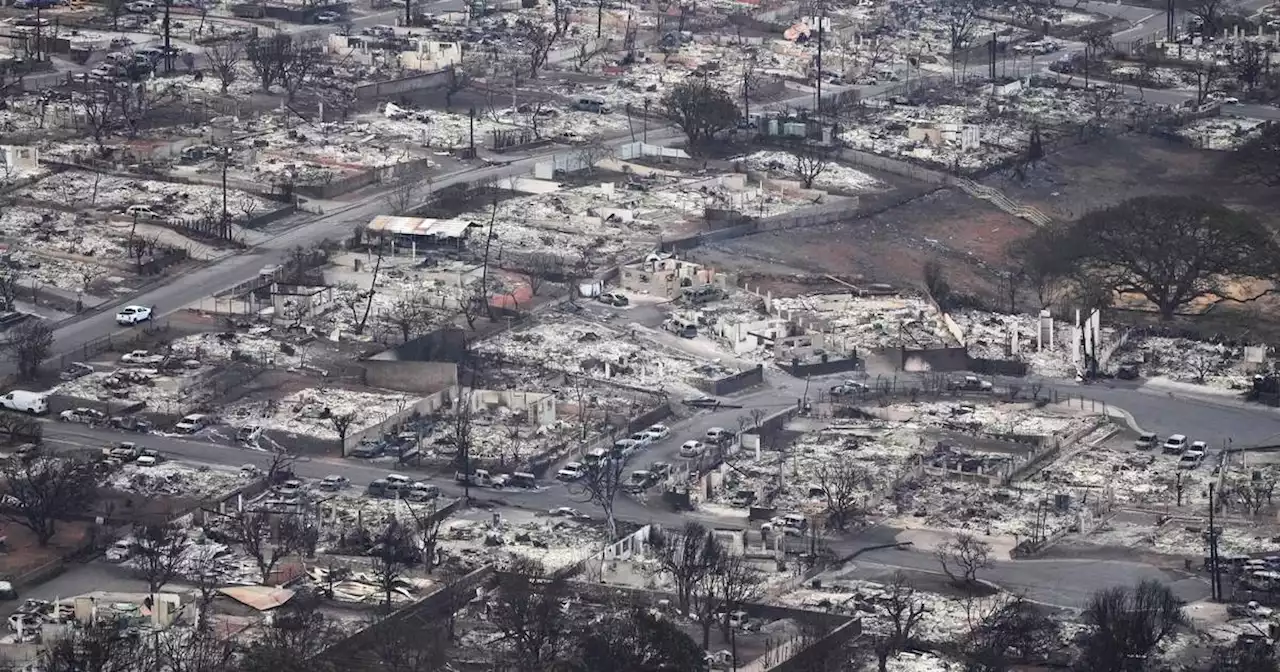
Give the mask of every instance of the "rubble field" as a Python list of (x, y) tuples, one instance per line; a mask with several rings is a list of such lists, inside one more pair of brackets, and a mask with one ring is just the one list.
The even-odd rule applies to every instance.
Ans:
[(349, 435), (361, 431), (413, 406), (418, 400), (399, 393), (351, 390), (339, 388), (306, 388), (277, 399), (234, 402), (222, 411), (220, 418), (225, 424), (239, 428), (258, 427), (262, 429), (335, 440), (339, 438), (333, 418), (352, 416), (348, 431)]
[(1114, 505), (1165, 506), (1176, 504), (1179, 479), (1183, 490), (1182, 502), (1187, 506), (1196, 507), (1207, 498), (1207, 484), (1217, 478), (1210, 474), (1211, 468), (1205, 465), (1190, 470), (1178, 468), (1179, 456), (1160, 454), (1159, 448), (1149, 451), (1138, 451), (1128, 447), (1105, 444), (1091, 447), (1080, 447), (1067, 451), (1045, 467), (1031, 482), (1036, 481), (1075, 493), (1079, 497), (1088, 496)]
[(902, 106), (886, 103), (873, 111), (867, 124), (852, 125), (840, 134), (848, 146), (887, 156), (905, 157), (944, 168), (979, 169), (1003, 161), (1024, 151), (1033, 125), (1051, 131), (1055, 128), (1082, 124), (1101, 118), (1127, 117), (1147, 114), (1152, 106), (1118, 97), (1114, 101), (1098, 102), (1076, 88), (1052, 85), (1029, 85), (1001, 97), (989, 107), (980, 103), (975, 91), (936, 91), (920, 104)]
[[(960, 310), (949, 314), (962, 332), (968, 352), (971, 357), (989, 359), (1015, 359), (1027, 362), (1033, 374), (1049, 377), (1066, 378), (1076, 376), (1076, 367), (1071, 360), (1071, 326), (1066, 322), (1053, 320), (1053, 343), (1044, 343), (1042, 350), (1037, 350), (1037, 336), (1041, 323), (1038, 316), (1023, 314), (1004, 314), (973, 310)], [(1102, 330), (1102, 337), (1105, 343), (1114, 337), (1114, 328), (1107, 327)], [(1011, 334), (1016, 334), (1017, 352), (1010, 352)]]
[(128, 241), (128, 232), (125, 228), (105, 226), (83, 216), (60, 210), (17, 205), (0, 212), (0, 235), (21, 246), (33, 250), (58, 252), (83, 258), (87, 261), (129, 262)]
[[(633, 176), (586, 186), (568, 187), (558, 183), (529, 181), (540, 193), (513, 196), (500, 202), (493, 226), (494, 244), (490, 256), (500, 260), (512, 253), (523, 255), (542, 253), (553, 255), (571, 264), (584, 262), (591, 268), (601, 268), (638, 259), (664, 239), (702, 228), (706, 209), (726, 209), (763, 217), (780, 214), (813, 204), (810, 198), (760, 188), (747, 182), (745, 174), (712, 174), (703, 175), (655, 174), (644, 177)], [(454, 218), (486, 229), (492, 212), (482, 205), (477, 209)]]
[(1198, 341), (1182, 338), (1141, 336), (1131, 339), (1114, 354), (1109, 365), (1113, 372), (1124, 362), (1139, 362), (1141, 377), (1149, 379), (1166, 379), (1183, 383), (1194, 383), (1225, 390), (1246, 390), (1251, 387), (1253, 374), (1245, 369), (1244, 347)]
[[(1165, 555), (1189, 557), (1198, 560), (1209, 555), (1207, 535), (1208, 526), (1207, 519), (1193, 522), (1183, 517), (1174, 517), (1160, 525), (1154, 517), (1147, 521), (1133, 522), (1124, 520), (1124, 516), (1118, 516), (1104, 522), (1095, 530), (1087, 535), (1073, 539), (1078, 542), (1107, 547), (1142, 550)], [(1280, 549), (1280, 529), (1273, 525), (1248, 527), (1224, 521), (1219, 539), (1219, 553), (1225, 555), (1255, 555), (1275, 552)]]
[(236, 467), (205, 465), (194, 466), (174, 461), (166, 461), (153, 466), (141, 466), (132, 462), (121, 465), (120, 469), (105, 479), (103, 485), (115, 490), (147, 496), (162, 495), (195, 499), (212, 499), (226, 494), (244, 485), (244, 480)]
[(1204, 150), (1232, 151), (1250, 139), (1265, 125), (1263, 121), (1230, 117), (1214, 117), (1194, 121), (1178, 128), (1176, 134), (1191, 141)]
[(504, 509), (491, 514), (485, 511), (467, 511), (444, 522), (441, 527), (438, 540), (445, 563), (471, 570), (491, 561), (503, 564), (515, 555), (540, 561), (550, 571), (567, 568), (600, 551), (608, 541), (602, 527), (566, 517)]
[[(443, 308), (430, 314), (430, 324), (419, 325), (419, 331), (424, 332), (430, 327), (444, 326), (450, 319), (449, 311), (456, 311), (466, 291), (465, 286), (479, 278), (481, 268), (473, 263), (424, 252), (415, 257), (407, 248), (398, 247), (393, 255), (384, 256), (380, 267), (367, 325), (394, 333), (398, 328), (390, 320), (394, 320), (400, 302), (409, 299), (421, 300), (430, 306)], [(376, 260), (369, 254), (351, 253), (335, 257), (324, 270), (325, 282), (336, 287), (333, 304), (323, 314), (303, 321), (325, 332), (335, 329), (353, 335), (362, 318), (372, 277), (372, 269)], [(423, 264), (423, 259), (431, 259), (430, 267)], [(357, 263), (361, 264), (361, 271), (354, 270)], [(393, 336), (398, 340), (402, 335), (396, 332)]]
[(941, 347), (951, 340), (941, 322), (939, 313), (923, 298), (904, 296), (878, 297), (856, 297), (851, 294), (816, 294), (796, 297), (775, 297), (771, 304), (774, 314), (789, 314), (816, 318), (848, 346), (863, 351), (874, 351), (898, 347)]
[(108, 402), (141, 402), (148, 411), (173, 415), (185, 414), (197, 395), (193, 393), (212, 370), (200, 367), (197, 362), (194, 368), (165, 372), (143, 366), (125, 365), (111, 371), (97, 371), (59, 385), (51, 390), (55, 393), (80, 399)]
[(819, 486), (823, 471), (838, 463), (854, 460), (867, 476), (868, 487), (862, 495), (872, 502), (887, 494), (893, 483), (910, 475), (920, 456), (927, 452), (918, 433), (897, 423), (878, 421), (836, 421), (818, 430), (804, 433), (791, 445), (782, 450), (762, 450), (758, 460), (753, 450), (740, 451), (733, 461), (734, 469), (722, 470), (721, 486), (708, 503), (719, 506), (730, 506), (744, 511), (748, 500), (765, 501), (771, 493), (773, 505), (778, 508), (808, 514), (821, 514), (825, 509), (825, 500), (820, 496), (810, 496), (811, 489)]
[[(121, 214), (131, 205), (148, 205), (160, 216), (181, 219), (193, 219), (221, 214), (222, 189), (211, 186), (182, 184), (110, 175), (100, 175), (84, 171), (68, 171), (51, 175), (16, 191), (16, 196), (42, 202), (71, 206), (90, 207)], [(276, 209), (278, 205), (245, 192), (229, 190), (228, 201), (235, 204), (234, 212), (242, 215), (246, 212), (261, 213)]]
[[(878, 506), (877, 513), (891, 517), (887, 524), (905, 529), (923, 526), (933, 530), (964, 531), (1007, 540), (1041, 538), (1051, 536), (1079, 525), (1083, 516), (1093, 516), (1105, 502), (1094, 493), (1073, 490), (1054, 482), (1034, 479), (1020, 481), (998, 488), (928, 471), (896, 488), (892, 496)], [(970, 445), (958, 445), (952, 440), (945, 440), (922, 458), (923, 463), (930, 466), (969, 472), (988, 472), (1011, 466), (1015, 454), (1012, 447), (1002, 450)], [(1112, 434), (1111, 427), (1103, 425), (1080, 440), (1079, 446), (1093, 446)]]
[[(524, 131), (529, 140), (553, 139), (568, 142), (605, 138), (627, 132), (629, 128), (628, 117), (620, 111), (610, 114), (577, 111), (567, 106), (550, 103), (537, 103), (505, 107), (486, 107), (478, 109), (474, 124), (476, 145), (493, 146), (493, 135), (506, 133), (519, 138)], [(468, 115), (440, 110), (415, 111), (394, 103), (388, 103), (381, 112), (352, 116), (352, 133), (365, 132), (423, 148), (453, 150), (469, 147), (471, 137), (471, 120)]]
[[(825, 167), (813, 181), (813, 188), (842, 193), (855, 193), (881, 189), (886, 186), (874, 177), (856, 169), (837, 163), (832, 162)], [(794, 174), (797, 160), (796, 155), (778, 151), (761, 151), (734, 159), (743, 163), (748, 169), (766, 172), (772, 177), (786, 179), (797, 179)]]
[(195, 334), (178, 338), (169, 343), (167, 351), (174, 356), (192, 359), (206, 364), (245, 361), (280, 369), (294, 369), (302, 365), (305, 357), (298, 352), (306, 346), (295, 346), (270, 337), (270, 329), (265, 327), (249, 333), (211, 333)]
[(1068, 434), (1096, 421), (1095, 417), (1069, 408), (1053, 407), (1037, 408), (1030, 402), (1002, 402), (986, 403), (942, 401), (892, 404), (870, 411), (878, 416), (904, 423), (918, 429), (931, 427), (957, 431), (973, 435), (998, 437), (1003, 436), (1048, 437), (1058, 434)]
[(603, 325), (572, 319), (550, 323), (545, 322), (526, 329), (510, 330), (476, 345), (476, 352), (495, 356), (498, 364), (514, 364), (527, 365), (589, 377), (651, 391), (660, 391), (677, 396), (701, 396), (693, 382), (704, 377), (697, 368), (705, 365), (686, 355), (668, 352)]
[[(490, 410), (482, 410), (473, 414), (471, 422), (472, 442), (470, 454), (472, 459), (518, 465), (530, 458), (554, 449), (564, 450), (578, 443), (581, 431), (577, 423), (561, 420), (548, 425), (533, 427), (522, 421), (523, 416), (502, 405)], [(421, 446), (423, 457), (438, 457), (452, 460), (458, 453), (452, 442), (452, 420), (446, 415), (430, 434), (422, 436)]]

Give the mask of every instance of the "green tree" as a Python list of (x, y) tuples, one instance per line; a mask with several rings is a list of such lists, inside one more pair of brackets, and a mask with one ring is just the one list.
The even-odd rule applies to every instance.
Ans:
[(1280, 266), (1280, 247), (1266, 228), (1253, 217), (1196, 196), (1144, 196), (1088, 214), (1072, 223), (1048, 228), (1036, 233), (1055, 242), (1049, 246), (1033, 239), (1023, 246), (1024, 264), (1036, 268), (1068, 269), (1082, 286), (1096, 286), (1110, 292), (1141, 295), (1155, 305), (1162, 319), (1171, 319), (1177, 309), (1197, 299), (1210, 298), (1214, 301), (1250, 301), (1262, 295), (1238, 296), (1239, 280), (1274, 277)]
[(718, 134), (735, 126), (741, 117), (739, 109), (729, 93), (712, 85), (704, 79), (692, 78), (677, 85), (663, 97), (662, 101), (666, 114), (686, 135), (690, 148), (695, 150), (712, 142)]

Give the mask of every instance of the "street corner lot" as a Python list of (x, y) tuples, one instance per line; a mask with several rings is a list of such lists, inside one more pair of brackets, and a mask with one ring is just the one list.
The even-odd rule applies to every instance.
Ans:
[(114, 226), (87, 218), (82, 215), (51, 207), (18, 205), (0, 211), (0, 234), (11, 247), (10, 266), (17, 271), (22, 285), (33, 285), (56, 288), (73, 299), (77, 295), (93, 296), (131, 293), (138, 281), (136, 275), (136, 255), (131, 255), (128, 244), (128, 229)]
[(150, 497), (165, 496), (204, 501), (222, 498), (248, 483), (236, 467), (220, 465), (192, 465), (175, 461), (166, 461), (152, 466), (143, 466), (133, 462), (125, 463), (116, 471), (105, 478), (102, 485), (116, 491)]
[(1222, 391), (1244, 392), (1252, 388), (1253, 370), (1263, 367), (1263, 361), (1250, 364), (1245, 360), (1245, 347), (1239, 344), (1216, 343), (1173, 337), (1138, 335), (1120, 347), (1112, 358), (1110, 368), (1114, 371), (1121, 363), (1138, 362), (1140, 377), (1157, 384), (1167, 381), (1200, 385)]
[(758, 458), (753, 450), (741, 450), (733, 460), (733, 469), (723, 468), (710, 475), (712, 497), (703, 508), (733, 507), (724, 513), (746, 516), (748, 503), (761, 503), (783, 510), (809, 514), (824, 513), (827, 503), (820, 490), (822, 481), (841, 465), (855, 465), (867, 478), (849, 486), (870, 504), (887, 495), (895, 483), (911, 477), (922, 454), (927, 452), (917, 431), (892, 422), (876, 420), (838, 420), (815, 427), (794, 422), (787, 426), (788, 433), (797, 432), (790, 445), (783, 445), (782, 441), (764, 441)]
[[(952, 434), (929, 437), (936, 447), (921, 458), (922, 467), (915, 478), (902, 483), (876, 511), (887, 516), (886, 525), (904, 530), (899, 540), (910, 540), (921, 534), (928, 536), (940, 532), (977, 534), (992, 545), (997, 553), (1006, 557), (1021, 540), (1039, 539), (1059, 534), (1080, 526), (1082, 516), (1091, 516), (1106, 503), (1100, 497), (1062, 486), (1036, 475), (1002, 485), (1002, 478), (1035, 457), (1037, 449), (1029, 445), (999, 441), (975, 440)], [(1083, 437), (1078, 444), (1088, 451), (1115, 432), (1109, 425), (1102, 425)]]
[[(848, 166), (833, 161), (824, 166), (813, 179), (812, 188), (840, 195), (854, 195), (866, 192), (883, 190), (889, 187), (872, 175)], [(812, 169), (804, 164), (804, 159), (790, 152), (764, 150), (734, 159), (750, 170), (763, 172), (775, 179), (797, 179), (796, 172)]]
[(220, 421), (234, 428), (259, 428), (266, 431), (333, 442), (342, 438), (340, 428), (345, 431), (346, 436), (354, 436), (405, 412), (424, 400), (404, 394), (385, 391), (336, 388), (307, 387), (280, 396), (270, 395), (265, 398), (247, 399), (228, 404), (220, 411)]
[(963, 170), (978, 170), (1000, 165), (1025, 152), (1033, 125), (1027, 121), (1032, 119), (1045, 137), (1051, 139), (1058, 134), (1070, 134), (1083, 125), (1094, 121), (1145, 115), (1152, 106), (1116, 96), (1103, 102), (1076, 88), (1032, 77), (1026, 85), (1011, 77), (1010, 91), (997, 96), (998, 106), (988, 107), (991, 84), (953, 84), (935, 79), (928, 88), (912, 93), (910, 105), (895, 105), (874, 101), (880, 107), (867, 111), (868, 123), (852, 125), (841, 133), (841, 138), (848, 146), (881, 155), (908, 159), (938, 168), (949, 169), (957, 165)]
[(445, 557), (443, 564), (460, 567), (466, 572), (493, 561), (505, 566), (514, 556), (540, 561), (548, 572), (567, 569), (600, 552), (609, 541), (607, 533), (601, 524), (563, 516), (509, 509), (500, 509), (493, 512), (469, 509), (447, 520), (441, 525), (438, 542)]
[[(504, 150), (503, 143), (516, 141), (520, 144), (545, 140), (568, 142), (609, 138), (629, 131), (628, 118), (622, 114), (605, 114), (577, 111), (563, 104), (536, 102), (509, 107), (485, 107), (478, 109), (474, 122), (475, 145)], [(352, 117), (352, 123), (382, 137), (428, 149), (457, 150), (471, 146), (472, 120), (469, 115), (435, 109), (418, 112), (401, 105), (389, 103), (379, 111)]]
[(647, 393), (663, 393), (681, 396), (697, 396), (701, 394), (695, 384), (706, 377), (698, 368), (706, 365), (691, 356), (669, 352), (648, 342), (642, 342), (626, 332), (595, 323), (569, 318), (509, 331), (477, 344), (476, 351), (494, 357), (496, 366), (514, 366), (587, 377), (606, 383)]

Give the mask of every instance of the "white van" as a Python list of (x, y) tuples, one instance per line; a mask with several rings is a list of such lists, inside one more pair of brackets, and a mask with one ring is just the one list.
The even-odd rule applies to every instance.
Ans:
[(48, 394), (19, 390), (15, 390), (0, 397), (0, 404), (3, 408), (35, 415), (47, 413), (49, 409), (48, 402)]

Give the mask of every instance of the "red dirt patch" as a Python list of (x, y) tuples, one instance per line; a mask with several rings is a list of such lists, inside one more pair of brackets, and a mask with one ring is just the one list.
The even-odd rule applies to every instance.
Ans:
[(84, 547), (88, 542), (88, 531), (91, 523), (83, 521), (60, 521), (57, 527), (57, 533), (46, 548), (38, 546), (35, 535), (25, 528), (10, 522), (0, 524), (0, 535), (7, 537), (6, 544), (7, 551), (0, 555), (0, 576), (18, 578), (53, 561), (75, 553)]
[(739, 273), (862, 276), (867, 283), (880, 282), (903, 287), (920, 287), (923, 265), (930, 259), (940, 260), (953, 287), (965, 292), (990, 294), (997, 283), (997, 270), (1004, 266), (1006, 245), (1032, 233), (1034, 226), (958, 191), (946, 189), (935, 192), (877, 215), (844, 224), (755, 235), (695, 250), (694, 258)]

